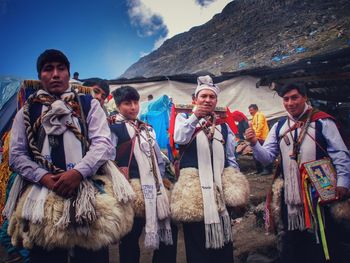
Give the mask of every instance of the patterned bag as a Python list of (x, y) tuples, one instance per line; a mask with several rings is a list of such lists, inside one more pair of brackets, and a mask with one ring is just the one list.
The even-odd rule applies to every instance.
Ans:
[(311, 182), (317, 191), (321, 200), (320, 203), (327, 203), (336, 200), (336, 190), (335, 192), (337, 182), (335, 169), (329, 158), (325, 158), (323, 159), (317, 160), (309, 162), (303, 164), (305, 170), (309, 176)]

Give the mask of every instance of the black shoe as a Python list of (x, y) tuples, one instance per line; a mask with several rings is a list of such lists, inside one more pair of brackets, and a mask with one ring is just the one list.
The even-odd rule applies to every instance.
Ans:
[(261, 171), (257, 171), (253, 173), (256, 175), (258, 175), (263, 172)]

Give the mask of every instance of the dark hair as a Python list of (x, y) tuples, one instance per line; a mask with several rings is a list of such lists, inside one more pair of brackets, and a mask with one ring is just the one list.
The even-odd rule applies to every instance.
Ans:
[(149, 94), (147, 98), (150, 100), (153, 99), (153, 95), (151, 94)]
[(280, 97), (282, 97), (287, 93), (292, 90), (295, 89), (303, 96), (306, 96), (307, 94), (306, 87), (304, 83), (296, 82), (294, 83), (289, 83), (284, 85), (280, 88), (279, 88), (277, 92)]
[(88, 87), (92, 87), (96, 85), (97, 86), (103, 90), (106, 93), (107, 97), (110, 93), (110, 89), (108, 84), (107, 81), (97, 78), (93, 78), (95, 79), (91, 79), (84, 82), (83, 85)]
[(249, 105), (248, 109), (251, 108), (256, 109), (254, 110), (258, 110), (258, 108), (257, 104), (252, 104), (250, 105)]
[(140, 97), (140, 96), (137, 90), (134, 88), (130, 86), (121, 86), (121, 87), (117, 89), (112, 92), (113, 97), (117, 106), (121, 104), (124, 101), (133, 101), (131, 100), (139, 101)]
[(73, 75), (73, 76), (78, 75), (80, 74), (78, 72), (74, 72)]
[(47, 49), (49, 50), (45, 50), (42, 54), (41, 53), (37, 59), (37, 64), (36, 64), (38, 75), (39, 80), (41, 75), (42, 74), (40, 74), (43, 67), (46, 63), (53, 62), (57, 62), (65, 64), (68, 70), (69, 74), (70, 74), (70, 63), (67, 57), (61, 51), (53, 49)]

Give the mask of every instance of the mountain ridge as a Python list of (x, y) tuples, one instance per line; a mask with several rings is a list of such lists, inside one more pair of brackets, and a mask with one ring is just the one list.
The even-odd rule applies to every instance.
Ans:
[(166, 75), (193, 74), (205, 71), (219, 76), (222, 72), (228, 72), (265, 66), (273, 67), (294, 62), (306, 57), (343, 48), (350, 45), (350, 2), (345, 0), (330, 1), (312, 0), (311, 1), (295, 0), (237, 0), (231, 2), (218, 14), (214, 15), (212, 19), (203, 25), (194, 27), (188, 31), (177, 35), (165, 41), (161, 47), (142, 58), (127, 69), (121, 76), (122, 78), (147, 77)]

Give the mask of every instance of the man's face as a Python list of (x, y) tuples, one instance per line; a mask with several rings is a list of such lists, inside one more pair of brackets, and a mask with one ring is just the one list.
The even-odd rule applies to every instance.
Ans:
[(40, 80), (41, 82), (43, 87), (48, 93), (56, 95), (61, 95), (69, 86), (69, 79), (70, 77), (68, 69), (65, 64), (58, 62), (49, 62), (45, 64), (44, 65), (40, 73)]
[(203, 106), (205, 110), (208, 110), (208, 112), (213, 112), (216, 106), (217, 102), (217, 97), (215, 93), (211, 90), (207, 89), (203, 89), (198, 93), (196, 98), (195, 99), (195, 104)]
[(255, 108), (251, 107), (249, 109), (249, 113), (253, 116), (256, 114), (257, 110)]
[(130, 120), (134, 120), (136, 119), (139, 112), (139, 101), (135, 100), (131, 100), (129, 101), (122, 101), (118, 107), (118, 111), (127, 119)]
[(103, 89), (102, 89), (97, 85), (96, 85), (92, 87), (94, 94), (94, 98), (98, 100), (99, 101), (101, 106), (103, 106), (104, 103), (106, 98), (107, 98), (107, 95)]
[(289, 114), (296, 118), (300, 116), (302, 113), (304, 109), (307, 98), (306, 96), (301, 95), (297, 89), (293, 89), (285, 94), (282, 98), (283, 98), (283, 104), (285, 108)]

